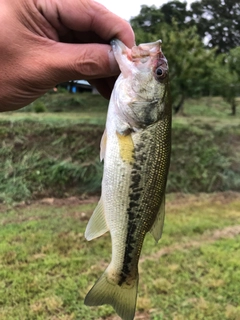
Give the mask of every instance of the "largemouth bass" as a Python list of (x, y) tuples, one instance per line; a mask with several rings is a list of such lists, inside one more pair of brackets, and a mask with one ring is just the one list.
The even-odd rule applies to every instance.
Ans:
[(171, 130), (171, 106), (169, 98), (168, 81), (168, 68), (167, 61), (161, 50), (161, 41), (139, 45), (130, 49), (117, 39), (111, 42), (113, 52), (121, 70), (121, 73), (115, 84), (110, 101), (105, 130), (101, 143), (100, 159), (104, 159), (104, 170), (102, 182), (102, 192), (100, 200), (88, 223), (85, 234), (86, 240), (91, 240), (102, 235), (106, 232), (110, 231), (112, 243), (112, 260), (104, 273), (85, 297), (85, 304), (89, 306), (107, 304), (112, 305), (120, 317), (124, 320), (133, 320), (135, 312), (138, 282), (138, 262), (146, 232), (150, 231), (157, 242), (161, 238), (164, 220), (165, 190), (170, 160)]

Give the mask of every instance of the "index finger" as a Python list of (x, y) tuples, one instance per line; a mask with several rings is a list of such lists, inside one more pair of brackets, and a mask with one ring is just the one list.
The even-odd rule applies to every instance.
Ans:
[(112, 38), (117, 38), (130, 48), (135, 44), (134, 33), (129, 23), (110, 11), (101, 4), (92, 0), (61, 0), (49, 1), (39, 0), (38, 3), (40, 5), (41, 11), (45, 17), (55, 29), (64, 27), (71, 30), (82, 32), (91, 31), (95, 33), (108, 43)]

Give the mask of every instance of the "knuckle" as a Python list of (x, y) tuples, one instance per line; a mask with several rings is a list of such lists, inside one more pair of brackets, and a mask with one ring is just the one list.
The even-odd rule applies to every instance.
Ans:
[(93, 46), (89, 45), (86, 49), (82, 51), (80, 56), (75, 62), (74, 68), (82, 75), (88, 77), (95, 77), (103, 75), (107, 73), (108, 72), (107, 68), (108, 70), (107, 64), (104, 58), (104, 54), (101, 54), (101, 52), (96, 52), (96, 50)]

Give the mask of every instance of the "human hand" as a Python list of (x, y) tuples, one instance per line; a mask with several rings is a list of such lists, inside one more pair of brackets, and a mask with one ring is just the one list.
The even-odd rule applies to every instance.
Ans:
[(100, 93), (105, 97), (109, 97), (115, 80), (115, 76), (119, 74), (119, 68), (110, 47), (109, 42), (112, 38), (118, 38), (129, 47), (134, 46), (134, 35), (130, 25), (125, 21), (109, 11), (102, 5), (92, 0), (21, 0), (15, 1), (1, 0), (0, 21), (0, 59), (1, 63), (0, 72), (0, 111), (6, 111), (18, 109), (30, 103), (53, 87), (57, 84), (68, 80), (85, 79), (97, 87)]

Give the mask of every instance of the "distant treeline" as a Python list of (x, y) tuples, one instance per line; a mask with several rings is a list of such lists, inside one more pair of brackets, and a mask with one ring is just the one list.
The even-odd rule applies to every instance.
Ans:
[(236, 0), (202, 0), (193, 2), (188, 9), (186, 2), (172, 1), (164, 4), (160, 7), (142, 5), (141, 11), (138, 16), (132, 18), (130, 22), (135, 32), (137, 43), (141, 43), (155, 41), (160, 38), (163, 42), (162, 47), (164, 53), (168, 60), (170, 69), (171, 88), (173, 107), (176, 113), (182, 111), (185, 99), (191, 97), (197, 97), (210, 95), (215, 96), (220, 95), (228, 102), (231, 108), (232, 115), (235, 115), (237, 106), (236, 97), (240, 95), (240, 21), (239, 17), (240, 11), (240, 2)]

